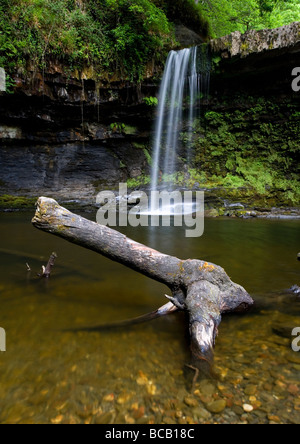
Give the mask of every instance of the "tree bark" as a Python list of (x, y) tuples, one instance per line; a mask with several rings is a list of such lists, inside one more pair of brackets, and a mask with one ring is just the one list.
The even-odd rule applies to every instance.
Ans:
[(52, 269), (54, 265), (57, 258), (57, 254), (54, 252), (53, 252), (50, 257), (48, 261), (47, 265), (44, 270), (42, 276), (43, 277), (47, 279), (50, 277)]
[(168, 286), (172, 293), (171, 302), (179, 309), (187, 311), (189, 315), (189, 326), (191, 338), (192, 366), (202, 371), (203, 365), (210, 366), (213, 360), (213, 351), (222, 314), (228, 312), (244, 311), (253, 305), (253, 301), (244, 288), (232, 281), (222, 267), (200, 260), (181, 260), (175, 257), (163, 254), (146, 246), (133, 241), (122, 234), (110, 228), (103, 226), (74, 214), (62, 207), (52, 199), (41, 197), (37, 203), (37, 210), (32, 222), (35, 227), (46, 232), (53, 234), (73, 243), (97, 252), (138, 272)]

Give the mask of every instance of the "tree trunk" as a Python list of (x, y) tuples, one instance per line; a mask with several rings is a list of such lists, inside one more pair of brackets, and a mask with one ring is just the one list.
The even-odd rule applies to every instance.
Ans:
[(63, 238), (71, 242), (99, 253), (110, 259), (122, 264), (168, 286), (172, 293), (171, 302), (179, 309), (188, 311), (189, 317), (189, 324), (191, 339), (192, 365), (196, 368), (202, 370), (204, 366), (211, 365), (213, 358), (213, 351), (222, 313), (244, 311), (253, 305), (253, 301), (244, 288), (232, 282), (224, 270), (219, 266), (199, 260), (182, 260), (159, 252), (136, 242), (116, 231), (76, 215), (61, 206), (52, 199), (42, 197), (38, 200), (36, 213), (32, 221), (33, 225), (37, 228)]

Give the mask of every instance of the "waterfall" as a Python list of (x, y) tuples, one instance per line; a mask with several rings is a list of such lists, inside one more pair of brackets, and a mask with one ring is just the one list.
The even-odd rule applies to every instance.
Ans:
[(184, 49), (180, 51), (171, 51), (168, 56), (160, 89), (153, 147), (153, 157), (151, 179), (151, 189), (156, 190), (161, 183), (163, 188), (167, 188), (174, 179), (174, 175), (178, 170), (177, 160), (180, 135), (185, 124), (186, 128), (187, 138), (184, 156), (189, 166), (191, 161), (194, 127), (195, 121), (199, 115), (201, 96), (207, 94), (208, 90), (210, 74), (210, 65), (207, 55), (207, 46), (197, 47)]

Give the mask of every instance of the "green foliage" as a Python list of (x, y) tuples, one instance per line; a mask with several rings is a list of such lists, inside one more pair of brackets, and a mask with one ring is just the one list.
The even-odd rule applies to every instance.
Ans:
[(177, 172), (173, 174), (164, 174), (161, 180), (165, 183), (171, 183), (171, 184), (190, 189), (197, 187), (206, 186), (207, 180), (207, 176), (204, 171), (200, 171), (195, 168), (189, 168), (186, 173), (181, 172)]
[(150, 167), (152, 167), (153, 161), (151, 156), (149, 152), (145, 147), (143, 151), (146, 158), (147, 162)]
[[(299, 168), (299, 139), (300, 131), (299, 106), (295, 103), (277, 103), (271, 99), (268, 101), (262, 98), (252, 98), (236, 98), (236, 102), (232, 101), (231, 107), (233, 111), (222, 112), (215, 110), (205, 113), (193, 141), (193, 147), (195, 154), (195, 167), (197, 171), (201, 171), (206, 174), (206, 187), (220, 186), (229, 188), (250, 187), (260, 196), (280, 195), (283, 202), (299, 205), (300, 197)], [(244, 103), (242, 110), (240, 103)]]
[(192, 188), (197, 185), (198, 186), (205, 186), (205, 185), (207, 181), (207, 174), (203, 171), (199, 171), (195, 168), (190, 168), (188, 171), (188, 175), (185, 186), (188, 188)]
[(5, 85), (6, 89), (6, 93), (9, 94), (13, 94), (14, 92), (15, 82), (7, 72), (6, 74)]
[(145, 102), (147, 106), (153, 107), (158, 105), (158, 99), (155, 97), (149, 96), (151, 97), (146, 97), (144, 98), (144, 102)]
[(11, 208), (20, 209), (34, 209), (37, 199), (38, 198), (29, 198), (20, 196), (2, 195), (0, 197), (0, 209), (13, 209)]
[(219, 65), (222, 60), (223, 59), (219, 56), (214, 56), (212, 59), (212, 65), (213, 69), (217, 69)]
[(17, 68), (25, 70), (29, 62), (37, 68), (44, 68), (51, 59), (58, 60), (68, 64), (72, 67), (80, 69), (86, 65), (107, 70), (112, 73), (117, 73), (124, 78), (139, 80), (144, 74), (147, 62), (153, 58), (157, 62), (164, 60), (167, 49), (174, 41), (172, 27), (162, 10), (158, 8), (149, 0), (86, 0), (78, 3), (72, 0), (0, 0), (0, 63), (9, 73), (13, 73)]
[(276, 28), (293, 22), (300, 21), (300, 5), (299, 1), (292, 0), (290, 1), (282, 1), (284, 0), (275, 2), (274, 1), (275, 5), (270, 12), (266, 12), (265, 16), (264, 16), (267, 26), (271, 28)]
[(239, 188), (245, 186), (245, 180), (241, 177), (235, 175), (231, 175), (229, 172), (225, 177), (223, 181), (223, 185), (226, 187), (233, 188)]
[[(300, 19), (300, 3), (295, 0), (212, 0), (203, 0), (197, 4), (192, 0), (32, 0), (0, 0), (0, 66), (4, 67), (10, 76), (17, 70), (25, 72), (30, 67), (45, 69), (51, 60), (58, 60), (74, 69), (82, 69), (87, 66), (93, 66), (100, 77), (104, 72), (137, 82), (143, 78), (148, 61), (153, 60), (157, 63), (163, 63), (169, 48), (175, 45), (174, 31), (172, 23), (182, 23), (205, 38), (224, 35), (237, 30), (243, 32), (249, 29), (261, 29), (267, 27), (278, 27)], [(217, 67), (219, 61), (215, 59), (213, 64)], [(154, 106), (155, 102), (148, 101), (149, 106)]]
[(124, 130), (125, 126), (125, 124), (123, 123), (115, 122), (110, 124), (110, 130), (115, 133), (120, 133)]
[(209, 0), (203, 0), (202, 5), (203, 11), (206, 15), (211, 25), (213, 36), (218, 37), (229, 34), (235, 31), (239, 31), (244, 32), (250, 29), (257, 29), (260, 19), (260, 13), (258, 3), (256, 0), (215, 0), (212, 2)]
[[(103, 10), (103, 0), (89, 0), (94, 6), (94, 14), (98, 15), (102, 7), (102, 20), (107, 23), (105, 33), (108, 37), (112, 53), (109, 55), (112, 57), (111, 62), (115, 69), (125, 69), (132, 79), (135, 77), (141, 78), (143, 76), (146, 63), (153, 57), (157, 58), (166, 45), (170, 44), (171, 40), (170, 36), (171, 30), (170, 25), (164, 13), (149, 0), (105, 0), (105, 7)], [(163, 57), (166, 57), (163, 50)]]
[(127, 124), (128, 125), (123, 124), (122, 128), (122, 132), (126, 135), (131, 136), (136, 135), (138, 131), (137, 127), (132, 126)]
[(212, 111), (210, 111), (205, 114), (205, 120), (209, 122), (211, 124), (216, 126), (222, 123), (223, 121), (223, 115), (219, 113)]
[(203, 0), (200, 4), (202, 9), (203, 14), (207, 17), (210, 23), (213, 35), (217, 37), (223, 36), (235, 31), (245, 32), (252, 29), (276, 28), (296, 21), (300, 21), (300, 3), (295, 0), (213, 0)]
[(145, 176), (143, 175), (136, 178), (132, 178), (127, 180), (127, 185), (129, 189), (135, 189), (145, 185), (149, 185), (151, 183), (151, 179), (150, 176)]

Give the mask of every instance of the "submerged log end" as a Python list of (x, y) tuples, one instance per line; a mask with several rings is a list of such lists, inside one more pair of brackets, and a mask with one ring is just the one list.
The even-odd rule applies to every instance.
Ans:
[(192, 367), (197, 369), (202, 374), (207, 375), (212, 373), (214, 356), (215, 341), (218, 334), (218, 328), (221, 322), (222, 314), (230, 312), (239, 312), (247, 310), (253, 305), (254, 301), (244, 288), (232, 281), (221, 267), (214, 266), (213, 275), (194, 283), (190, 288), (187, 296), (186, 303), (189, 314), (190, 333), (191, 341)]
[(216, 328), (215, 323), (212, 318), (208, 323), (202, 323), (196, 322), (190, 327), (191, 343), (192, 365), (200, 370), (203, 370), (203, 367), (211, 367), (213, 363), (214, 355), (215, 336)]

